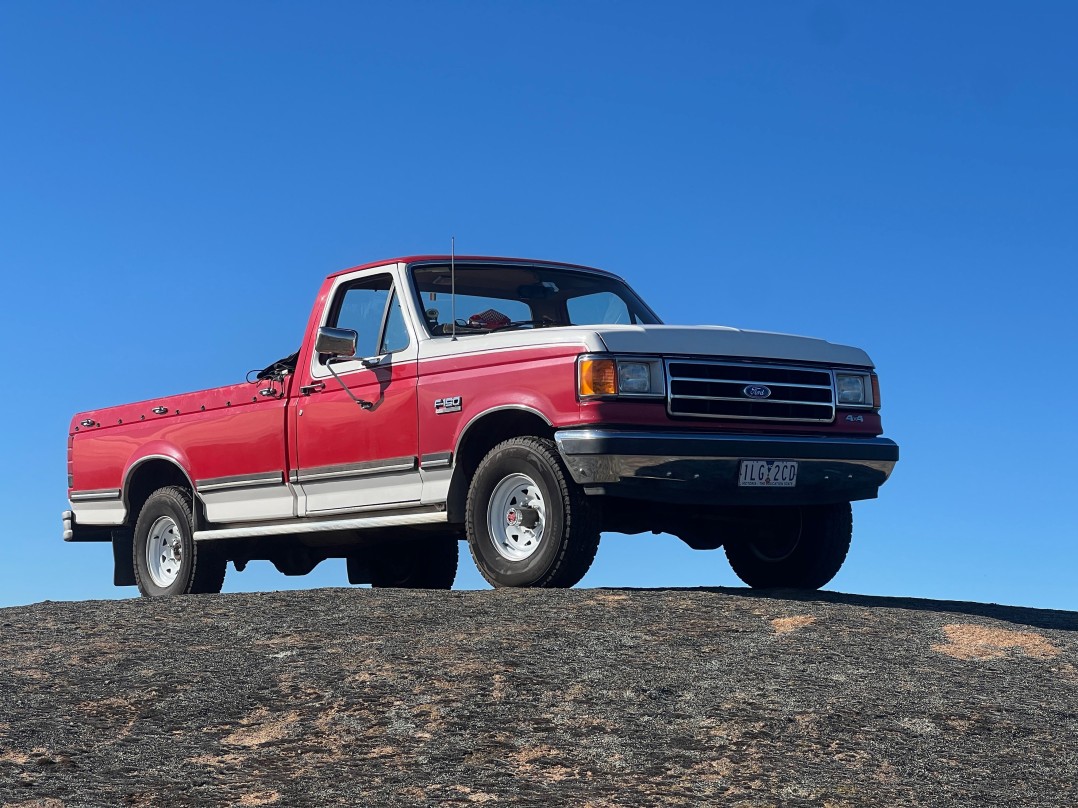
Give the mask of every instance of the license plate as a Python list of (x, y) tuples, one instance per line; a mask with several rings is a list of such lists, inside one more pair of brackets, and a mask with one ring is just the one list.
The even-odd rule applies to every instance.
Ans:
[(796, 483), (797, 469), (798, 465), (797, 461), (781, 460), (742, 460), (740, 467), (740, 473), (738, 485), (742, 487), (794, 487)]

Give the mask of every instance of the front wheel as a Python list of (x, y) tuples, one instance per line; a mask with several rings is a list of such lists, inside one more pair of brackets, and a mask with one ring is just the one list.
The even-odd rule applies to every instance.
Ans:
[(150, 597), (180, 594), (215, 593), (222, 589), (227, 561), (208, 546), (196, 544), (193, 538), (193, 520), (190, 495), (186, 490), (175, 486), (168, 486), (157, 490), (147, 499), (138, 515), (133, 540), (133, 562), (136, 582), (142, 595)]
[(594, 560), (600, 537), (598, 516), (583, 491), (568, 475), (553, 440), (528, 436), (509, 439), (495, 446), (480, 462), (469, 487), (466, 512), (466, 524), (469, 547), (477, 568), (487, 581), (497, 587), (528, 587), (569, 588), (581, 580)]
[(754, 588), (790, 588), (817, 589), (828, 583), (837, 573), (843, 564), (850, 546), (852, 534), (852, 512), (848, 502), (832, 505), (776, 508), (765, 517), (739, 529), (725, 541), (725, 552), (733, 570), (742, 581)]

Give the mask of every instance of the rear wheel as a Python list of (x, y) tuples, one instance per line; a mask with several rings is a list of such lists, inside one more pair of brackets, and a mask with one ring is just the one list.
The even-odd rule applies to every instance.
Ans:
[(193, 538), (193, 520), (189, 493), (180, 487), (168, 486), (157, 490), (147, 499), (138, 516), (133, 539), (133, 563), (136, 581), (142, 595), (149, 597), (193, 593), (217, 593), (222, 589), (227, 561), (208, 546), (196, 544)]
[(479, 464), (469, 487), (466, 512), (466, 526), (470, 551), (480, 572), (495, 587), (571, 587), (582, 579), (594, 559), (600, 539), (599, 524), (595, 508), (578, 485), (569, 477), (553, 441), (529, 436), (510, 439), (495, 446)]
[(725, 552), (734, 571), (741, 580), (753, 588), (773, 588), (777, 587), (817, 589), (828, 583), (838, 572), (845, 560), (852, 538), (852, 515), (849, 502), (832, 505), (778, 508), (753, 524), (740, 528), (725, 540)]

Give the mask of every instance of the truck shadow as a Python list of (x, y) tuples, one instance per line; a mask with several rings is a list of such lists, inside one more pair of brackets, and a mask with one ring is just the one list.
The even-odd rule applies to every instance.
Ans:
[(883, 608), (958, 614), (993, 619), (1035, 628), (1066, 631), (1078, 631), (1078, 612), (971, 602), (861, 595), (827, 591), (810, 591), (790, 589), (757, 590), (746, 588), (718, 587), (672, 588), (609, 588), (610, 591), (638, 592), (643, 591), (668, 592), (700, 592), (762, 600), (778, 600), (811, 603), (829, 603), (876, 609)]

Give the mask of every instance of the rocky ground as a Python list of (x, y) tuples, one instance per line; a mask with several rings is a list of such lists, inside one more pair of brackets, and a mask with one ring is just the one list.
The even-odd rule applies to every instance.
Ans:
[(616, 590), (433, 592), (332, 590), (113, 602), (51, 603), (0, 610), (0, 804), (7, 806), (172, 805), (561, 805), (927, 806), (1078, 806), (1078, 614), (958, 603), (742, 590)]

